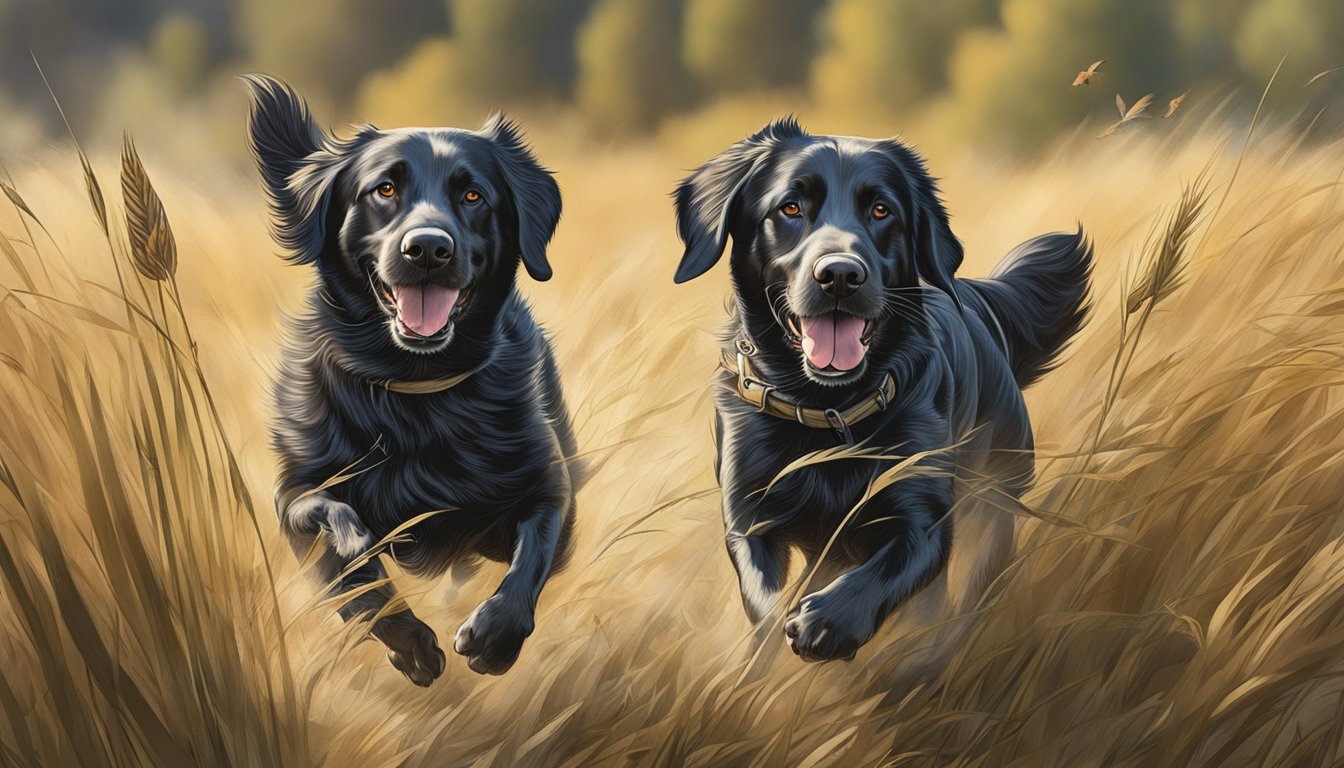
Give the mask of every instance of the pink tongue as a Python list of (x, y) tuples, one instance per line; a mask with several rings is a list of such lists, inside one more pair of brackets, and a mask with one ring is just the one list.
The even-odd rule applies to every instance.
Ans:
[(432, 336), (440, 331), (447, 325), (451, 311), (459, 295), (459, 289), (452, 289), (430, 283), (422, 283), (414, 286), (393, 286), (392, 291), (396, 300), (398, 318), (405, 327), (419, 336)]
[(864, 324), (862, 319), (842, 313), (833, 312), (826, 315), (801, 318), (802, 348), (810, 364), (817, 369), (832, 366), (839, 370), (851, 370), (860, 364), (868, 350), (861, 340)]

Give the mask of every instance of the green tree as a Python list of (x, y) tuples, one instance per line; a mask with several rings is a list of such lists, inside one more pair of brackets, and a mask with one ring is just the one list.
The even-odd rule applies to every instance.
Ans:
[(685, 65), (699, 88), (708, 93), (721, 93), (756, 90), (796, 84), (803, 81), (816, 48), (816, 17), (823, 4), (810, 0), (689, 0), (686, 4), (682, 48)]
[(1175, 28), (1182, 57), (1193, 76), (1204, 78), (1220, 78), (1224, 80), (1236, 80), (1237, 72), (1235, 44), (1239, 27), (1251, 0), (1185, 0), (1173, 6)]
[(194, 17), (183, 14), (172, 14), (161, 19), (154, 28), (149, 41), (149, 48), (152, 59), (169, 77), (180, 93), (194, 93), (202, 87), (208, 76), (212, 56), (208, 35), (200, 22)]
[(36, 55), (71, 118), (78, 123), (92, 118), (92, 107), (98, 100), (110, 74), (109, 62), (121, 51), (144, 39), (153, 20), (152, 0), (128, 0), (114, 4), (97, 0), (6, 0), (0, 3), (0, 72), (4, 73), (4, 85), (38, 107), (36, 113), (45, 117), (50, 114), (50, 103), (34, 68), (30, 52)]
[[(1299, 88), (1312, 76), (1331, 67), (1344, 65), (1344, 4), (1337, 0), (1255, 0), (1243, 16), (1235, 38), (1236, 54), (1241, 67), (1258, 87), (1262, 87), (1283, 59), (1283, 69), (1276, 90), (1294, 101), (1300, 98)], [(1342, 72), (1327, 77), (1312, 86), (1313, 96), (1344, 93)]]
[[(970, 31), (958, 40), (950, 71), (949, 121), (979, 142), (1015, 146), (1038, 146), (1062, 131), (1073, 127), (1090, 113), (1113, 122), (1115, 118), (1114, 96), (1118, 93), (1130, 104), (1145, 93), (1156, 92), (1158, 102), (1190, 87), (1177, 48), (1170, 3), (1165, 0), (1007, 0), (1002, 7), (1002, 29)], [(1098, 58), (1106, 61), (1102, 74), (1088, 86), (1071, 87), (1075, 73)]]
[(813, 69), (812, 90), (822, 105), (829, 108), (898, 112), (911, 107), (944, 88), (947, 78), (948, 54), (956, 37), (969, 27), (991, 23), (995, 18), (996, 0), (947, 0), (937, 3), (920, 0), (835, 0), (825, 19), (826, 36), (821, 53)]
[(684, 103), (686, 76), (680, 64), (677, 43), (680, 24), (680, 10), (678, 0), (602, 0), (581, 30), (579, 37), (579, 73), (577, 101), (587, 120), (597, 130), (608, 133), (632, 133), (651, 130), (669, 110)]
[(365, 0), (333, 0), (317, 11), (309, 3), (266, 0), (239, 0), (235, 18), (236, 42), (248, 60), (248, 65), (285, 79), (306, 92), (319, 94), (329, 99), (344, 100), (369, 70), (387, 66), (408, 53), (419, 39), (446, 26), (444, 8), (439, 0), (387, 0), (378, 3)]
[(448, 0), (454, 42), (459, 52), (458, 65), (463, 84), (485, 101), (495, 104), (536, 97), (564, 98), (571, 94), (577, 67), (575, 48), (578, 29), (593, 0)]
[(361, 84), (354, 114), (362, 121), (370, 121), (382, 127), (417, 125), (453, 125), (472, 128), (481, 123), (493, 105), (481, 102), (478, 94), (465, 90), (460, 76), (462, 55), (455, 41), (445, 36), (429, 37), (418, 44), (413, 52), (393, 67), (373, 73)]

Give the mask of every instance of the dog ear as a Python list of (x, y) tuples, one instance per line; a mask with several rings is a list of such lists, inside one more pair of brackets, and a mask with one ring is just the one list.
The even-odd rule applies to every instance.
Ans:
[(499, 150), (498, 154), (517, 218), (518, 245), (523, 263), (532, 279), (545, 282), (553, 275), (546, 254), (546, 248), (554, 233), (562, 213), (562, 201), (559, 188), (550, 171), (542, 166), (524, 142), (519, 127), (501, 115), (496, 113), (478, 133), (491, 140)]
[(914, 250), (916, 271), (923, 280), (947, 295), (959, 311), (963, 308), (955, 290), (955, 273), (963, 261), (964, 253), (962, 246), (951, 230), (947, 215), (940, 203), (918, 205)]
[(261, 174), (272, 213), (271, 231), (276, 242), (288, 251), (287, 260), (298, 265), (314, 262), (325, 245), (327, 216), (330, 195), (338, 172), (343, 164), (338, 145), (316, 127), (305, 102), (290, 86), (272, 77), (254, 74), (241, 77), (248, 88), (250, 99), (248, 126), (249, 146)]
[(701, 166), (679, 184), (674, 193), (678, 233), (686, 248), (674, 277), (674, 283), (684, 283), (708, 271), (721, 257), (728, 241), (730, 224), (738, 203), (738, 198), (760, 162), (778, 144), (788, 139), (806, 136), (805, 132), (793, 118), (789, 117), (774, 122), (755, 134), (737, 143)]

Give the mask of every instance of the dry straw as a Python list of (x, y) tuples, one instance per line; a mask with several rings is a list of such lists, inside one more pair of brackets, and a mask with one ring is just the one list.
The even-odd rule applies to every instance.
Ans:
[(99, 183), (86, 154), (76, 138), (73, 129), (40, 64), (34, 54), (33, 60), (39, 74), (58, 112), (75, 148), (80, 161), (87, 193), (97, 220), (106, 237), (110, 235), (106, 203)]
[(0, 181), (0, 188), (13, 204), (32, 219), (37, 222), (36, 215), (21, 196), (18, 191), (11, 186)]
[(1164, 226), (1152, 249), (1146, 270), (1130, 291), (1125, 304), (1126, 315), (1133, 315), (1148, 306), (1156, 305), (1183, 284), (1187, 247), (1207, 200), (1207, 182), (1201, 177), (1183, 188), (1180, 200)]
[[(72, 251), (14, 243), (31, 269), (45, 261), (79, 278), (45, 295), (0, 290), (0, 765), (1341, 765), (1344, 605), (1339, 489), (1344, 486), (1344, 193), (1336, 148), (1295, 145), (1284, 131), (1254, 144), (1219, 221), (1213, 194), (1196, 213), (1192, 186), (1154, 217), (1147, 190), (1166, 188), (1174, 168), (1197, 168), (1224, 136), (1209, 130), (1172, 150), (1154, 137), (1134, 137), (1163, 162), (1106, 163), (1079, 152), (1061, 164), (1081, 186), (1064, 185), (1057, 169), (1008, 169), (976, 187), (1041, 189), (1062, 211), (1080, 211), (1102, 243), (1118, 243), (1135, 221), (1159, 219), (1132, 282), (1117, 291), (1116, 251), (1098, 261), (1098, 313), (1063, 366), (1029, 391), (1043, 458), (1037, 488), (1024, 501), (1042, 521), (1019, 525), (1017, 556), (994, 600), (958, 617), (954, 634), (897, 614), (848, 666), (761, 654), (757, 675), (741, 682), (750, 630), (723, 550), (706, 382), (723, 283), (688, 287), (702, 294), (650, 290), (645, 268), (584, 255), (647, 247), (649, 233), (666, 224), (666, 206), (625, 194), (613, 206), (578, 207), (580, 237), (557, 245), (569, 285), (609, 287), (614, 300), (595, 311), (538, 293), (539, 314), (553, 323), (581, 445), (642, 441), (638, 450), (614, 450), (580, 493), (574, 562), (548, 585), (520, 664), (503, 678), (476, 678), (458, 661), (427, 691), (413, 690), (369, 643), (354, 645), (364, 628), (341, 624), (328, 607), (305, 611), (322, 592), (285, 556), (276, 584), (223, 453), (219, 419), (212, 417), (194, 349), (175, 314), (162, 324), (134, 285), (157, 287), (166, 300), (176, 293), (127, 269), (133, 301), (91, 262), (105, 234), (78, 217), (86, 188), (46, 215)], [(262, 305), (192, 303), (192, 317), (215, 330), (201, 350), (228, 378), (214, 381), (244, 436), (266, 374), (252, 369), (267, 336), (248, 331), (269, 321), (269, 250), (261, 225), (237, 242), (227, 215), (175, 196), (165, 178), (155, 177), (179, 229), (216, 233), (180, 256), (198, 274), (230, 274)], [(1180, 333), (1144, 336), (1111, 417), (1104, 455), (1088, 454), (1122, 317), (1136, 340), (1145, 313), (1180, 308)], [(574, 158), (572, 184), (600, 197), (612, 173), (652, 181), (673, 176), (669, 154), (644, 148), (611, 159)], [(475, 602), (489, 595), (502, 566), (464, 583), (445, 605), (441, 582), (425, 582), (425, 596), (402, 590), (446, 643)], [(271, 482), (271, 458), (259, 439), (239, 444), (253, 488)], [(222, 200), (230, 214), (260, 217), (251, 184)], [(1009, 214), (1037, 215), (1037, 201), (993, 199), (983, 188), (961, 201), (989, 200)], [(127, 327), (100, 314), (112, 296), (135, 314)], [(965, 221), (972, 238), (988, 236), (990, 224)], [(130, 244), (113, 238), (119, 261), (131, 264)], [(1079, 188), (1105, 194), (1079, 210)], [(7, 179), (44, 213), (43, 199)]]
[(148, 279), (159, 282), (171, 279), (176, 274), (177, 262), (176, 243), (162, 202), (155, 190), (137, 152), (133, 140), (126, 134), (123, 140), (121, 180), (126, 213), (127, 230), (133, 263), (138, 272)]

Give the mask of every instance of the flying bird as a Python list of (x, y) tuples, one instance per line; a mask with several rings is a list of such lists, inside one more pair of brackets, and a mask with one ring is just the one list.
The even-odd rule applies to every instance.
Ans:
[(1101, 67), (1105, 63), (1104, 60), (1098, 60), (1093, 63), (1086, 69), (1079, 72), (1072, 84), (1075, 87), (1089, 84), (1092, 77), (1096, 74), (1101, 71)]
[(1309, 86), (1326, 76), (1338, 71), (1344, 70), (1344, 66), (1336, 66), (1318, 73), (1305, 83), (1304, 88)]
[(1170, 100), (1166, 111), (1162, 118), (1170, 118), (1180, 107), (1188, 94), (1188, 92), (1186, 92)]
[(1110, 126), (1095, 138), (1100, 139), (1114, 134), (1123, 126), (1132, 121), (1145, 117), (1144, 113), (1151, 103), (1154, 94), (1150, 93), (1140, 98), (1131, 106), (1127, 107), (1122, 97), (1117, 93), (1116, 98), (1116, 103), (1121, 119)]

